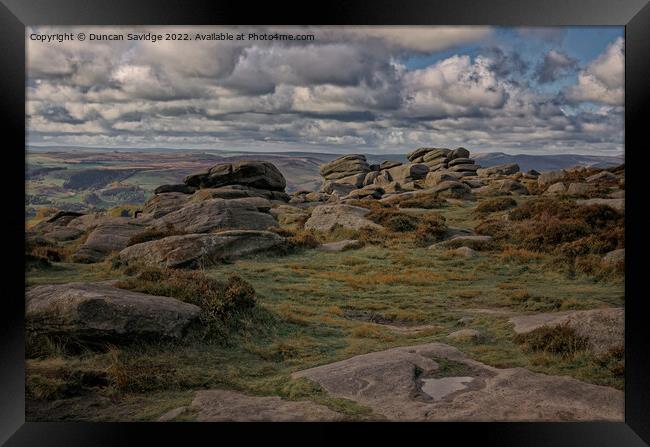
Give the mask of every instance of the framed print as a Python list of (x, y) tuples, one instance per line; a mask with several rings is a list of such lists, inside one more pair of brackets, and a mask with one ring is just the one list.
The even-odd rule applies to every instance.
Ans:
[(319, 15), (287, 16), (287, 6), (197, 2), (4, 2), (0, 32), (7, 171), (6, 191), (7, 279), (3, 330), (2, 441), (10, 445), (118, 445), (156, 439), (174, 443), (196, 436), (300, 433), (333, 441), (342, 435), (435, 434), (502, 445), (645, 445), (650, 438), (644, 283), (645, 234), (643, 212), (650, 8), (641, 1), (616, 4), (594, 1), (519, 3), (504, 0), (475, 4), (471, 2), (329, 3), (316, 6)]

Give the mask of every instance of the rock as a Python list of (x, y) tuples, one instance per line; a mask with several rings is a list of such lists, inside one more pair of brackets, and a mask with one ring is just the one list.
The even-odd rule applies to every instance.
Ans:
[(340, 197), (346, 196), (352, 191), (356, 189), (355, 185), (339, 183), (332, 181), (326, 181), (321, 189), (321, 192), (328, 194), (336, 195)]
[(60, 210), (58, 211), (44, 222), (51, 223), (56, 222), (61, 225), (66, 225), (73, 219), (77, 217), (83, 216), (84, 214), (79, 212), (71, 211)]
[(319, 231), (329, 231), (338, 226), (350, 230), (359, 230), (363, 228), (382, 228), (381, 226), (363, 217), (368, 214), (369, 210), (364, 208), (348, 205), (338, 204), (336, 205), (321, 205), (314, 208), (311, 216), (305, 224), (305, 229)]
[(593, 191), (594, 191), (593, 185), (588, 184), (584, 183), (571, 183), (567, 190), (567, 194), (577, 196), (585, 195)]
[(211, 199), (193, 203), (189, 203), (178, 210), (168, 214), (157, 220), (154, 226), (159, 227), (164, 227), (171, 225), (188, 233), (204, 233), (219, 229), (232, 229), (263, 230), (277, 226), (277, 221), (269, 214), (258, 211), (257, 204), (250, 203), (250, 199), (233, 199), (229, 200), (219, 199)]
[[(611, 388), (589, 384), (564, 376), (550, 376), (532, 372), (522, 368), (498, 369), (468, 358), (457, 349), (442, 343), (430, 343), (420, 345), (400, 347), (357, 356), (341, 361), (293, 373), (292, 378), (308, 378), (318, 383), (332, 396), (352, 400), (371, 409), (391, 421), (589, 421), (599, 420), (624, 421), (624, 393)], [(466, 368), (461, 377), (435, 377), (441, 362), (435, 359), (457, 362)], [(450, 382), (463, 383), (448, 390)]]
[(309, 401), (288, 401), (276, 396), (271, 397), (251, 396), (236, 391), (222, 390), (205, 390), (197, 392), (190, 407), (198, 411), (196, 421), (201, 422), (313, 422), (338, 421), (345, 419), (344, 415), (337, 413), (322, 405)]
[(200, 173), (187, 176), (184, 183), (189, 186), (204, 188), (215, 188), (223, 186), (237, 184), (265, 190), (278, 191), (284, 192), (286, 185), (286, 180), (280, 171), (271, 163), (263, 161), (241, 161), (230, 163), (221, 163), (216, 165), (209, 169), (207, 173)]
[(529, 193), (528, 189), (518, 181), (509, 179), (503, 179), (501, 180), (496, 180), (490, 185), (492, 189), (498, 192), (513, 192), (517, 194), (524, 195), (528, 195)]
[(60, 242), (74, 240), (78, 238), (85, 232), (77, 228), (65, 227), (57, 227), (51, 231), (43, 233), (43, 237), (51, 240)]
[(559, 171), (551, 171), (545, 172), (540, 174), (537, 180), (540, 187), (544, 187), (564, 180), (567, 171), (561, 170)]
[(423, 164), (410, 163), (391, 168), (385, 171), (389, 174), (392, 181), (396, 181), (403, 184), (410, 181), (424, 179), (429, 171), (429, 167)]
[(182, 337), (191, 324), (199, 321), (200, 307), (168, 297), (150, 295), (124, 290), (105, 284), (80, 282), (57, 285), (45, 285), (28, 289), (26, 293), (26, 316), (27, 330), (43, 335), (65, 336), (80, 340), (101, 341), (130, 341), (141, 338), (149, 338), (153, 339)]
[(324, 193), (314, 192), (310, 192), (306, 194), (305, 193), (304, 197), (307, 202), (325, 202), (329, 199), (329, 195)]
[(348, 250), (360, 248), (363, 244), (357, 240), (344, 240), (340, 241), (323, 244), (317, 249), (327, 252), (340, 252)]
[(605, 205), (622, 212), (624, 212), (625, 208), (625, 199), (615, 199), (595, 198), (590, 199), (579, 199), (575, 201), (579, 205)]
[(364, 179), (362, 184), (363, 186), (367, 186), (373, 184), (375, 180), (379, 175), (379, 171), (372, 171), (368, 173), (367, 173)]
[(460, 247), (451, 251), (454, 255), (463, 257), (472, 258), (477, 256), (477, 252), (469, 247)]
[(192, 197), (184, 193), (174, 192), (165, 193), (163, 192), (155, 195), (151, 198), (143, 205), (142, 212), (145, 215), (155, 219), (159, 218), (183, 207), (190, 199)]
[(380, 199), (383, 195), (385, 191), (381, 186), (377, 185), (369, 185), (362, 188), (351, 191), (344, 199), (363, 199), (365, 198)]
[(589, 349), (596, 353), (606, 352), (611, 349), (620, 348), (624, 345), (624, 308), (609, 308), (575, 311), (564, 311), (523, 315), (512, 317), (508, 321), (514, 325), (514, 331), (518, 334), (525, 334), (544, 326), (553, 327), (567, 325), (575, 330), (578, 335), (587, 338), (589, 345)]
[(486, 242), (491, 241), (492, 237), (487, 235), (456, 235), (451, 238), (435, 244), (427, 248), (432, 249), (455, 247), (459, 248), (462, 247), (466, 247), (475, 243), (479, 242)]
[(193, 194), (196, 190), (196, 188), (185, 184), (167, 184), (159, 186), (154, 190), (154, 194), (168, 193), (172, 192), (176, 192), (186, 194)]
[(187, 412), (188, 408), (187, 406), (183, 406), (183, 407), (176, 408), (169, 411), (165, 413), (156, 420), (159, 422), (170, 422), (172, 421), (183, 414)]
[(241, 230), (233, 230), (207, 234), (190, 234), (174, 236), (170, 236), (160, 239), (133, 245), (122, 250), (119, 255), (121, 260), (125, 262), (136, 262), (151, 266), (166, 268), (193, 268), (215, 264), (279, 248), (284, 244), (284, 239), (276, 233), (265, 231)]
[(431, 191), (435, 193), (440, 197), (450, 198), (467, 199), (472, 199), (471, 188), (463, 183), (456, 181), (442, 181), (432, 188), (431, 187)]
[(309, 215), (306, 211), (300, 208), (288, 205), (282, 205), (274, 207), (270, 210), (270, 214), (275, 217), (279, 224), (284, 225), (294, 225), (299, 224), (301, 225), (308, 219)]
[(459, 164), (457, 165), (451, 166), (450, 165), (449, 170), (453, 172), (476, 172), (479, 168), (479, 166), (474, 164)]
[(617, 249), (606, 253), (602, 260), (606, 265), (616, 266), (623, 265), (625, 261), (625, 248), (621, 249)]
[(146, 226), (138, 223), (133, 218), (132, 221), (117, 223), (106, 223), (98, 225), (89, 235), (86, 240), (72, 256), (72, 261), (79, 263), (93, 263), (100, 262), (111, 253), (119, 251), (126, 247), (131, 238), (146, 231)]
[(625, 197), (625, 191), (623, 190), (618, 189), (608, 194), (608, 197), (614, 199), (624, 199)]
[(473, 329), (463, 329), (450, 333), (447, 337), (454, 340), (467, 340), (478, 341), (483, 338), (482, 334), (478, 331)]
[(287, 202), (291, 199), (286, 193), (279, 191), (274, 191), (266, 190), (240, 185), (228, 185), (216, 188), (203, 188), (198, 190), (191, 196), (190, 201), (196, 202), (212, 198), (231, 199), (236, 199), (256, 197), (271, 200), (278, 200)]
[(336, 183), (343, 184), (349, 184), (355, 187), (355, 188), (359, 188), (363, 186), (367, 173), (361, 173), (352, 175), (336, 179)]
[(380, 171), (388, 169), (402, 165), (402, 163), (401, 162), (393, 161), (386, 160), (381, 163), (379, 169), (380, 167)]
[(470, 156), (470, 152), (466, 149), (462, 147), (452, 150), (449, 154), (449, 159), (452, 160), (460, 158), (469, 158)]
[(477, 171), (477, 175), (481, 176), (502, 175), (511, 175), (516, 173), (520, 171), (519, 165), (515, 163), (507, 163), (479, 169)]
[(544, 195), (546, 195), (565, 194), (567, 191), (566, 186), (561, 182), (557, 182), (548, 187), (548, 188), (544, 193)]
[(460, 318), (457, 323), (457, 324), (461, 326), (465, 326), (472, 323), (474, 320), (474, 318), (469, 316), (465, 316), (465, 317)]
[(425, 162), (424, 164), (429, 167), (429, 171), (432, 172), (444, 170), (446, 171), (448, 167), (447, 163), (445, 162), (440, 163), (438, 160), (435, 160), (431, 162)]
[(425, 185), (431, 186), (435, 186), (443, 182), (448, 181), (458, 181), (460, 177), (459, 177), (457, 173), (448, 171), (438, 171), (436, 172), (429, 172), (425, 179)]
[(340, 157), (328, 163), (321, 165), (319, 171), (321, 175), (327, 179), (334, 179), (343, 177), (358, 173), (366, 173), (370, 171), (370, 168), (364, 155), (356, 154), (351, 154)]
[(616, 181), (619, 179), (618, 176), (610, 172), (606, 171), (602, 171), (598, 173), (593, 175), (586, 178), (585, 181), (590, 183), (594, 182), (603, 181)]
[(448, 162), (449, 167), (464, 164), (475, 164), (474, 160), (469, 158), (465, 158), (459, 157), (461, 158), (456, 158)]
[(433, 150), (435, 149), (433, 148), (419, 148), (407, 153), (406, 157), (409, 161), (413, 161), (414, 160), (422, 157)]
[(421, 157), (424, 162), (430, 162), (436, 160), (441, 160), (448, 161), (450, 152), (450, 150), (441, 148), (439, 149), (433, 149)]
[(466, 178), (462, 180), (462, 182), (471, 188), (479, 188), (485, 186), (485, 184), (483, 181), (476, 179), (472, 179)]
[(535, 178), (539, 177), (540, 173), (537, 171), (533, 169), (531, 169), (527, 171), (527, 175), (528, 175)]

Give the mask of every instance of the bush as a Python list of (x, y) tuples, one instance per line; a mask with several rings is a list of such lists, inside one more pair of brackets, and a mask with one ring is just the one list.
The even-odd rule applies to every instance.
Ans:
[(411, 216), (399, 214), (396, 214), (386, 219), (383, 224), (385, 227), (392, 231), (399, 232), (407, 232), (415, 230), (417, 227), (417, 219)]
[(447, 232), (446, 222), (444, 217), (436, 214), (428, 214), (421, 217), (420, 221), (415, 229), (414, 235), (415, 243), (419, 246), (425, 246), (442, 240)]
[(517, 201), (510, 197), (498, 197), (481, 202), (476, 208), (476, 211), (480, 213), (487, 213), (506, 210), (513, 207), (517, 207)]
[(574, 219), (561, 220), (556, 218), (549, 218), (549, 219), (537, 222), (531, 225), (523, 241), (525, 247), (536, 250), (548, 251), (552, 250), (558, 245), (567, 242), (572, 242), (591, 233), (591, 229), (586, 224), (578, 220)]
[(436, 196), (427, 194), (423, 194), (421, 195), (402, 199), (397, 202), (400, 208), (412, 208), (435, 209), (442, 208), (447, 202), (441, 199)]
[(169, 269), (164, 270), (149, 268), (140, 272), (137, 276), (119, 282), (115, 285), (121, 288), (154, 295), (169, 296), (199, 306), (203, 311), (203, 320), (225, 320), (237, 313), (253, 308), (256, 302), (256, 296), (254, 288), (240, 277), (235, 275), (230, 276), (226, 283), (209, 277), (200, 271), (189, 271)]
[(312, 249), (316, 248), (321, 245), (319, 241), (316, 237), (313, 232), (306, 230), (301, 230), (296, 233), (291, 235), (292, 236), (287, 237), (287, 243), (289, 244), (289, 248), (300, 249), (306, 249), (304, 248)]
[(528, 201), (519, 205), (509, 213), (509, 218), (514, 221), (520, 221), (544, 216), (548, 217), (567, 218), (578, 208), (574, 202), (570, 200), (550, 198), (545, 197)]
[(588, 340), (584, 337), (578, 335), (574, 329), (565, 324), (553, 327), (543, 326), (525, 334), (517, 334), (514, 339), (516, 343), (523, 345), (526, 350), (538, 352), (545, 352), (566, 357), (570, 357), (580, 351), (585, 350), (588, 346)]

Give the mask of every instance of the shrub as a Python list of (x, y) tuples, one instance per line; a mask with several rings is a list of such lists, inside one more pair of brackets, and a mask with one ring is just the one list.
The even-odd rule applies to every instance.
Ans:
[(396, 201), (400, 208), (412, 208), (435, 209), (442, 208), (447, 202), (443, 200), (434, 195), (428, 194), (423, 194), (418, 196), (410, 197)]
[(566, 324), (552, 327), (543, 326), (525, 334), (517, 334), (514, 339), (516, 343), (523, 345), (526, 350), (532, 351), (549, 353), (566, 357), (570, 357), (580, 351), (585, 350), (588, 346), (588, 340), (584, 337), (577, 334), (575, 330)]
[(238, 276), (231, 274), (226, 283), (209, 277), (200, 271), (189, 271), (169, 269), (164, 270), (149, 268), (140, 272), (137, 276), (118, 282), (117, 287), (155, 295), (169, 296), (199, 306), (203, 311), (203, 320), (224, 320), (239, 312), (250, 309), (255, 306), (256, 296), (254, 288)]
[(421, 217), (420, 221), (415, 229), (414, 236), (416, 245), (421, 246), (425, 246), (442, 240), (447, 231), (446, 221), (444, 217), (436, 214), (428, 214)]
[(573, 201), (564, 199), (559, 199), (543, 197), (531, 200), (519, 205), (509, 213), (509, 218), (514, 221), (520, 221), (528, 219), (537, 218), (544, 216), (548, 217), (567, 218), (571, 216), (575, 211), (577, 207)]
[(526, 248), (537, 250), (548, 251), (553, 249), (558, 245), (567, 242), (571, 242), (588, 235), (591, 231), (589, 226), (578, 220), (574, 219), (561, 220), (557, 218), (550, 218), (532, 224), (524, 237), (523, 243)]
[(417, 219), (411, 216), (400, 214), (396, 214), (386, 219), (383, 224), (387, 228), (392, 231), (399, 232), (407, 232), (415, 230), (417, 226)]
[(287, 238), (288, 248), (301, 249), (307, 248), (312, 249), (316, 248), (321, 245), (319, 241), (313, 232), (306, 230), (300, 230)]
[(517, 201), (510, 197), (498, 197), (496, 198), (490, 199), (482, 202), (476, 207), (476, 211), (480, 213), (487, 213), (506, 210), (513, 207), (517, 207)]

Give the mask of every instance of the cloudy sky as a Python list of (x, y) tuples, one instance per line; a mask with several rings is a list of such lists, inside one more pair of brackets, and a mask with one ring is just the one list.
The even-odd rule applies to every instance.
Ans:
[[(401, 153), (420, 146), (466, 147), (472, 151), (541, 154), (564, 153), (615, 155), (623, 154), (624, 48), (623, 27), (531, 28), (451, 27), (343, 27), (291, 28), (156, 27), (140, 28), (36, 28), (27, 29), (27, 83), (28, 145), (86, 146), (107, 148), (152, 147), (236, 150)], [(109, 33), (148, 33), (256, 33), (314, 34), (314, 41), (88, 41), (46, 42), (31, 40), (30, 35), (62, 32)]]

